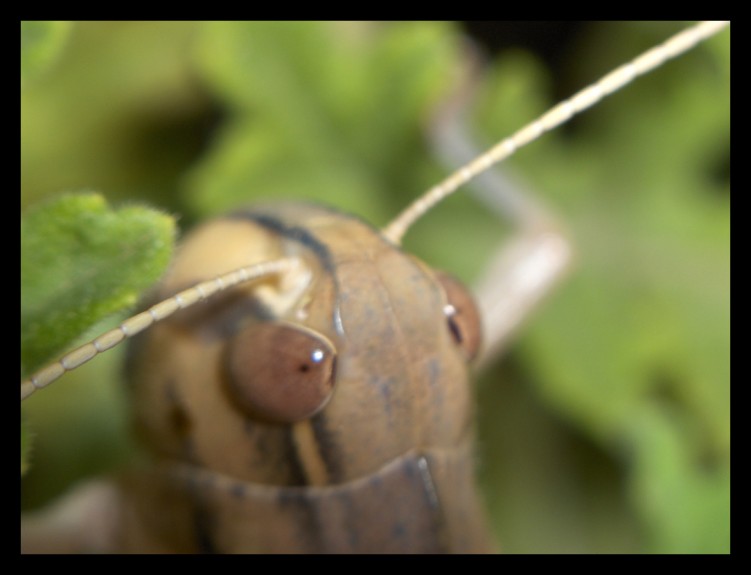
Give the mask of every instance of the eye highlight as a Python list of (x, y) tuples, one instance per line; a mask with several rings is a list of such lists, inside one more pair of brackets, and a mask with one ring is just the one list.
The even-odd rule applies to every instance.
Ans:
[(464, 285), (451, 275), (441, 271), (436, 271), (436, 278), (443, 288), (446, 296), (446, 304), (443, 310), (451, 336), (469, 362), (477, 356), (481, 346), (481, 330), (480, 317), (473, 298)]
[(335, 378), (336, 350), (328, 339), (312, 330), (291, 324), (279, 322), (268, 322), (248, 326), (232, 338), (225, 351), (223, 379), (225, 389), (234, 405), (251, 417), (273, 423), (292, 423), (309, 418), (319, 411), (328, 401), (333, 391)]

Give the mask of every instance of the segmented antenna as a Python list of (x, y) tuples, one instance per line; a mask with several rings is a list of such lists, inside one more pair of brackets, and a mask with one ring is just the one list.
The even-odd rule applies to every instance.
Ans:
[[(383, 235), (397, 245), (411, 225), (435, 205), (474, 177), (510, 156), (517, 150), (628, 84), (636, 78), (658, 67), (666, 61), (684, 53), (729, 25), (729, 21), (705, 21), (683, 31), (611, 72), (598, 81), (565, 100), (432, 188), (410, 205), (383, 230)], [(40, 388), (47, 386), (65, 373), (78, 367), (104, 351), (112, 348), (155, 323), (216, 293), (239, 284), (265, 278), (272, 275), (290, 272), (299, 264), (299, 259), (285, 258), (240, 268), (187, 289), (126, 320), (122, 324), (67, 354), (54, 363), (36, 372), (28, 379), (21, 382), (21, 400), (27, 398)]]
[(413, 223), (438, 203), (477, 175), (512, 155), (515, 151), (539, 138), (543, 134), (568, 121), (572, 116), (591, 107), (628, 84), (638, 77), (660, 66), (666, 61), (684, 53), (702, 41), (714, 35), (729, 25), (729, 21), (703, 21), (673, 36), (661, 44), (645, 52), (633, 60), (617, 68), (593, 84), (588, 86), (550, 110), (451, 175), (414, 201), (382, 231), (383, 235), (396, 244), (400, 244), (403, 236)]
[(210, 297), (214, 294), (243, 283), (259, 280), (274, 275), (290, 272), (299, 265), (299, 260), (294, 258), (285, 258), (242, 267), (184, 290), (173, 296), (126, 320), (117, 327), (70, 352), (57, 361), (36, 372), (28, 379), (21, 382), (21, 401), (30, 396), (38, 389), (45, 387), (62, 376), (66, 371), (70, 371), (89, 361), (97, 355), (114, 347), (157, 322), (168, 317), (178, 310), (187, 308)]

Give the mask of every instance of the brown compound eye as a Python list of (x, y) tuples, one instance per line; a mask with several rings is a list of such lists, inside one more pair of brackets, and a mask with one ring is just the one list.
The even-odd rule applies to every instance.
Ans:
[(437, 271), (435, 275), (445, 291), (447, 304), (444, 310), (450, 332), (455, 342), (461, 349), (466, 359), (470, 361), (476, 357), (481, 347), (481, 325), (480, 316), (473, 298), (465, 286), (458, 280), (445, 272)]
[(226, 350), (224, 360), (224, 381), (226, 390), (236, 406), (249, 416), (273, 423), (293, 423), (310, 417), (323, 408), (330, 398), (333, 391), (335, 376), (336, 352), (331, 342), (314, 331), (290, 324), (270, 322), (248, 326), (233, 337)]

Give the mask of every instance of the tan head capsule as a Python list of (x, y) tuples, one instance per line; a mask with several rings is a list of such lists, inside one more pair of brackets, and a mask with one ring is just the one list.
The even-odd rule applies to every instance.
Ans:
[[(227, 258), (267, 258), (276, 254), (299, 258), (310, 273), (293, 300), (275, 292), (273, 285), (264, 291), (236, 288), (213, 300), (209, 307), (168, 319), (135, 339), (127, 365), (138, 430), (157, 457), (181, 461), (192, 477), (223, 478), (245, 484), (242, 506), (266, 528), (278, 521), (301, 521), (334, 498), (362, 498), (368, 489), (380, 502), (370, 517), (346, 518), (350, 537), (356, 535), (361, 544), (350, 548), (345, 536), (336, 544), (337, 521), (325, 520), (324, 530), (332, 530), (328, 551), (399, 549), (404, 545), (427, 551), (465, 551), (489, 548), (479, 503), (473, 494), (467, 502), (476, 513), (451, 517), (444, 515), (444, 491), (472, 483), (472, 406), (467, 361), (479, 349), (479, 319), (468, 294), (457, 281), (437, 274), (381, 237), (379, 232), (356, 218), (305, 204), (282, 204), (241, 212), (205, 225), (187, 238), (159, 297), (163, 297), (187, 282), (201, 281), (203, 262), (209, 267), (225, 265), (216, 257), (200, 260), (216, 239)], [(423, 515), (435, 528), (406, 540), (383, 543), (403, 515)], [(211, 497), (210, 526), (229, 521), (222, 488), (209, 485), (201, 497)], [(278, 532), (272, 527), (265, 533), (256, 533), (252, 545), (282, 550), (269, 534)], [(315, 550), (312, 534), (286, 543), (284, 549)], [(268, 502), (294, 497), (293, 520)], [(393, 499), (378, 485), (400, 486), (398, 499)], [(224, 550), (251, 550), (247, 541)], [(218, 532), (211, 531), (212, 544), (222, 547)], [(188, 489), (183, 505), (197, 505)], [(473, 533), (471, 542), (451, 535)], [(410, 472), (420, 473), (411, 480), (401, 476)], [(260, 245), (266, 255), (252, 253)], [(393, 507), (393, 518), (382, 512)]]

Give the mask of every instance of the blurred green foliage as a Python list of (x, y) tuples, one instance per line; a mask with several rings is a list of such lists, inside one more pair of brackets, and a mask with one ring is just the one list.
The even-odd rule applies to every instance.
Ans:
[(21, 83), (41, 73), (54, 62), (57, 56), (61, 53), (70, 29), (70, 22), (64, 21), (23, 21), (21, 25)]
[[(729, 552), (729, 32), (724, 34), (609, 99), (577, 121), (519, 153), (504, 168), (548, 203), (569, 229), (578, 257), (569, 278), (532, 319), (504, 360), (487, 372), (478, 385), (480, 477), (499, 541), (506, 552)], [(32, 206), (48, 194), (97, 188), (113, 202), (135, 198), (178, 215), (184, 228), (203, 218), (259, 198), (300, 198), (328, 202), (382, 225), (445, 173), (430, 153), (424, 133), (437, 103), (455, 91), (465, 65), (458, 28), (444, 23), (363, 24), (142, 22), (138, 23), (74, 23), (44, 74), (29, 75), (22, 85), (22, 206)], [(116, 354), (112, 352), (24, 403), (24, 415), (35, 436), (34, 455), (23, 485), (23, 500), (33, 506), (85, 473), (106, 469), (125, 460), (128, 451)], [(681, 28), (681, 23), (591, 23), (567, 50), (554, 87), (544, 64), (518, 49), (503, 52), (491, 63), (472, 108), (478, 141), (488, 144), (508, 134), (551, 104), (553, 88), (569, 93)], [(404, 244), (428, 262), (471, 281), (503, 234), (497, 221), (467, 194), (459, 194), (435, 209), (408, 234)]]

